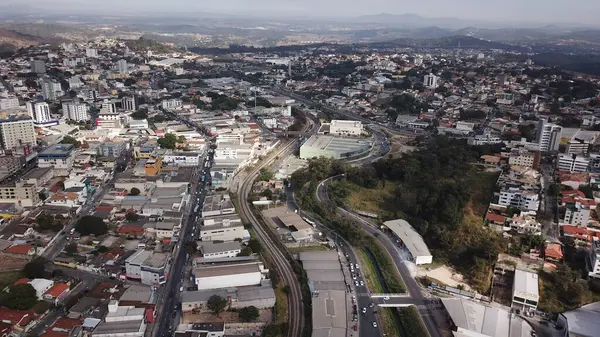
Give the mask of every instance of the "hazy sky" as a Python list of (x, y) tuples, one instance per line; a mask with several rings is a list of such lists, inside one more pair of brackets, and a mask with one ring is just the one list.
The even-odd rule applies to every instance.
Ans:
[(298, 16), (339, 17), (384, 13), (400, 14), (413, 13), (428, 17), (448, 17), (500, 21), (525, 21), (551, 23), (596, 23), (600, 10), (600, 0), (433, 0), (278, 0), (22, 0), (18, 1), (4, 0), (2, 2), (46, 8), (70, 8), (74, 10), (85, 10), (120, 13), (119, 11), (138, 11), (153, 12), (157, 11), (174, 12), (185, 12), (196, 11), (235, 14), (257, 15), (262, 14), (278, 14)]

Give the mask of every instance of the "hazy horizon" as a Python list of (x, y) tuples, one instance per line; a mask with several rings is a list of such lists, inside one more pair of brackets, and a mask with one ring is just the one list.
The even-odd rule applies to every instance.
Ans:
[(597, 13), (600, 13), (600, 1), (579, 0), (575, 7), (573, 1), (555, 0), (551, 3), (540, 0), (506, 0), (501, 3), (484, 0), (455, 0), (451, 2), (440, 0), (432, 0), (419, 2), (396, 0), (373, 0), (367, 1), (345, 0), (223, 0), (200, 4), (191, 0), (173, 0), (167, 1), (145, 0), (104, 0), (100, 2), (95, 0), (23, 0), (5, 4), (17, 8), (21, 6), (29, 6), (52, 12), (60, 11), (84, 14), (110, 14), (161, 13), (169, 14), (199, 12), (235, 15), (331, 18), (352, 17), (385, 13), (390, 14), (415, 14), (428, 18), (454, 18), (466, 20), (513, 23), (518, 22), (553, 24), (577, 23), (582, 24), (597, 25)]

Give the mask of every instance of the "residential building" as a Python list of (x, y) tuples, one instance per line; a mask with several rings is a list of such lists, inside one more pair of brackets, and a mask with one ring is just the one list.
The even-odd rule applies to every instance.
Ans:
[(565, 207), (565, 215), (563, 221), (566, 224), (587, 226), (590, 220), (590, 216), (591, 210), (596, 209), (596, 204), (594, 199), (589, 199), (578, 196), (564, 196), (561, 200), (561, 205)]
[(148, 237), (153, 237), (159, 239), (171, 239), (175, 233), (176, 223), (172, 222), (158, 221), (147, 221), (143, 226), (144, 231), (144, 235)]
[(17, 181), (12, 183), (4, 185), (0, 185), (0, 203), (13, 203), (16, 205), (24, 207), (31, 207), (37, 205), (40, 201), (37, 191), (36, 185), (20, 181)]
[(525, 191), (515, 187), (509, 187), (500, 191), (499, 204), (503, 206), (508, 206), (517, 208), (524, 211), (538, 211), (540, 202), (539, 198), (539, 194), (534, 192), (529, 191)]
[(174, 109), (183, 105), (182, 101), (179, 99), (166, 99), (168, 100), (163, 100), (161, 104), (162, 108), (166, 110)]
[(542, 225), (536, 220), (535, 211), (525, 212), (522, 211), (519, 215), (514, 215), (510, 220), (510, 228), (520, 234), (541, 234)]
[(594, 240), (591, 242), (591, 246), (586, 257), (586, 268), (588, 272), (588, 276), (596, 278), (600, 278), (600, 240)]
[(577, 155), (573, 154), (572, 155), (564, 154), (559, 154), (558, 159), (558, 169), (562, 171), (577, 172), (588, 172), (589, 162), (590, 162), (589, 158), (581, 155)]
[(212, 265), (200, 266), (193, 268), (193, 274), (198, 290), (204, 290), (225, 288), (260, 285), (265, 276), (268, 272), (268, 268), (266, 270), (261, 262), (244, 262)]
[(93, 48), (86, 48), (86, 57), (93, 58), (97, 58), (98, 56), (98, 54), (97, 49)]
[(536, 143), (539, 143), (540, 151), (545, 152), (554, 151), (558, 151), (559, 146), (561, 137), (562, 127), (548, 122), (548, 118), (541, 118), (538, 122), (537, 128)]
[(56, 100), (58, 97), (63, 95), (62, 87), (61, 86), (60, 82), (53, 80), (49, 78), (46, 78), (41, 81), (42, 93), (44, 99), (49, 100)]
[(45, 74), (46, 72), (46, 65), (44, 61), (42, 60), (33, 60), (30, 62), (30, 66), (31, 72), (38, 74)]
[(572, 138), (567, 144), (565, 153), (569, 155), (584, 155), (584, 156), (588, 154), (589, 147), (590, 147), (592, 143), (591, 143), (586, 139)]
[(511, 165), (527, 167), (537, 169), (539, 167), (541, 156), (539, 151), (531, 151), (523, 149), (516, 149), (511, 152), (509, 158), (509, 164)]
[(511, 308), (527, 311), (536, 311), (539, 300), (539, 285), (538, 274), (517, 269), (515, 271), (513, 284), (512, 295)]
[(119, 114), (118, 116), (117, 111), (116, 105), (115, 103), (111, 101), (105, 100), (101, 105), (101, 112), (107, 115), (108, 116), (103, 116), (103, 119), (119, 119)]
[(131, 97), (123, 97), (121, 101), (121, 105), (124, 110), (129, 111), (136, 111), (138, 108), (136, 98), (135, 96)]
[(28, 283), (35, 289), (37, 298), (40, 300), (42, 300), (45, 293), (49, 290), (54, 286), (54, 281), (46, 279), (37, 278), (35, 279), (31, 279)]
[(128, 65), (126, 60), (122, 59), (121, 59), (117, 62), (117, 67), (120, 75), (121, 74), (127, 74), (128, 72)]
[(36, 136), (33, 121), (30, 117), (23, 115), (15, 116), (16, 115), (4, 116), (0, 118), (0, 136), (3, 149), (10, 149), (24, 145), (32, 145), (36, 144)]
[(475, 135), (474, 137), (470, 137), (467, 139), (467, 143), (474, 146), (487, 145), (499, 144), (503, 142), (500, 138), (501, 137), (494, 136), (490, 133), (486, 133), (482, 135)]
[(135, 130), (139, 130), (148, 129), (149, 127), (148, 119), (147, 121), (146, 119), (140, 120), (132, 119), (128, 121), (129, 125), (129, 128)]
[(9, 97), (7, 98), (1, 98), (0, 101), (0, 110), (2, 110), (15, 109), (20, 107), (19, 99), (16, 97)]
[(438, 81), (439, 77), (431, 73), (429, 74), (424, 76), (423, 85), (427, 88), (432, 89), (436, 89), (438, 86)]
[(156, 158), (151, 158), (147, 159), (144, 165), (144, 170), (146, 175), (149, 176), (156, 176), (162, 169), (162, 164), (163, 162), (161, 157), (154, 157)]
[(142, 249), (137, 251), (125, 260), (126, 274), (127, 278), (139, 280), (144, 284), (151, 285), (158, 285), (166, 282), (166, 272), (169, 260), (169, 253), (160, 253)]
[(120, 157), (123, 152), (127, 149), (127, 143), (123, 142), (106, 142), (100, 144), (97, 149), (97, 154), (100, 156), (108, 157), (112, 157), (116, 158)]
[(92, 337), (143, 337), (146, 329), (146, 308), (137, 308), (133, 306), (121, 306), (117, 300), (111, 300), (108, 305), (108, 312), (103, 322), (100, 322), (96, 327), (91, 334)]
[(68, 119), (76, 121), (86, 121), (90, 120), (89, 109), (88, 105), (84, 103), (67, 102), (62, 104), (63, 116)]
[(34, 103), (29, 100), (26, 104), (27, 109), (35, 124), (46, 124), (49, 122), (53, 121), (50, 112), (50, 108), (47, 102), (38, 102)]
[(136, 160), (143, 159), (147, 159), (151, 158), (153, 154), (156, 147), (154, 146), (135, 146), (134, 149), (134, 156)]
[(75, 158), (75, 147), (71, 144), (54, 144), (38, 154), (38, 165), (40, 168), (53, 167), (55, 176), (68, 176), (73, 166)]

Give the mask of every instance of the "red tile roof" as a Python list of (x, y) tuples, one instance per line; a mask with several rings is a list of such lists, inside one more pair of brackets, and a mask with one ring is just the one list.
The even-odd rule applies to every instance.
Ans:
[(10, 247), (5, 250), (6, 253), (18, 254), (25, 255), (29, 254), (29, 253), (33, 247), (32, 245), (28, 245), (25, 244), (21, 245), (14, 245)]
[(27, 278), (22, 278), (16, 281), (11, 285), (15, 286), (17, 285), (29, 283), (29, 279)]
[(562, 248), (560, 244), (556, 243), (551, 243), (546, 246), (545, 251), (545, 256), (551, 258), (558, 260), (562, 260), (563, 258)]
[(1, 322), (0, 323), (0, 336), (8, 336), (8, 335), (12, 330), (12, 324)]
[(574, 226), (570, 225), (563, 225), (561, 227), (564, 233), (575, 234), (587, 234), (587, 228), (583, 227)]
[(117, 233), (124, 234), (143, 234), (144, 232), (144, 228), (138, 226), (134, 226), (122, 225), (117, 229)]
[(69, 289), (69, 285), (64, 283), (56, 283), (44, 294), (47, 295), (51, 296), (55, 298), (59, 296)]
[(506, 217), (505, 216), (494, 213), (487, 213), (486, 216), (486, 220), (492, 221), (495, 222), (501, 222), (503, 223), (506, 219)]
[(8, 322), (14, 325), (18, 325), (22, 327), (28, 325), (33, 319), (38, 316), (31, 310), (15, 310), (4, 307), (0, 307), (0, 317), (3, 322)]
[(60, 318), (52, 325), (51, 330), (64, 330), (69, 331), (74, 327), (81, 325), (82, 325), (83, 321), (83, 319), (75, 319), (63, 317), (61, 318)]
[(585, 193), (579, 190), (569, 190), (567, 191), (563, 191), (560, 193), (564, 196), (578, 196), (582, 198), (585, 198)]

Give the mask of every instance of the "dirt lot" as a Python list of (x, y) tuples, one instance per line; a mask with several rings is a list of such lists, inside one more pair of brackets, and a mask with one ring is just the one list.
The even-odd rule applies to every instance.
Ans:
[(8, 255), (4, 254), (0, 254), (0, 271), (5, 272), (3, 271), (8, 271), (21, 270), (29, 261), (29, 260)]
[(427, 270), (427, 268), (419, 267), (417, 275), (418, 277), (422, 277), (427, 276), (436, 280), (447, 286), (455, 287), (455, 288), (462, 284), (465, 290), (470, 290), (469, 285), (464, 282), (462, 275), (456, 272), (449, 267), (445, 266), (440, 266), (430, 270)]

